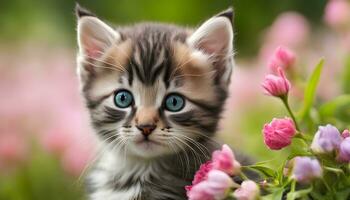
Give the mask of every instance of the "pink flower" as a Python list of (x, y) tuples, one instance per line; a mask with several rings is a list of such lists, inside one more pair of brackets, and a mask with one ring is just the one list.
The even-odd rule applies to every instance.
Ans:
[(225, 172), (230, 175), (238, 174), (240, 171), (240, 167), (241, 167), (240, 163), (236, 160), (234, 154), (229, 146), (225, 144), (226, 145), (223, 145), (221, 150), (214, 151), (212, 155), (213, 169), (221, 170), (221, 171)]
[(296, 133), (296, 129), (294, 123), (292, 119), (285, 117), (287, 118), (282, 119), (278, 119), (274, 118), (271, 123), (267, 124), (265, 124), (263, 129), (264, 141), (267, 146), (271, 149), (274, 150), (278, 150), (287, 146), (290, 145), (291, 141), (293, 137)]
[(208, 174), (210, 170), (212, 170), (213, 166), (212, 168), (212, 163), (211, 161), (207, 161), (207, 162), (201, 165), (200, 168), (196, 173), (194, 177), (194, 179), (192, 183), (194, 185), (207, 179)]
[(344, 0), (333, 0), (329, 1), (325, 9), (325, 12), (324, 19), (327, 24), (335, 28), (341, 28), (345, 26), (349, 26), (350, 24), (350, 4), (348, 1)]
[(207, 179), (209, 171), (213, 169), (212, 161), (207, 161), (207, 162), (201, 165), (199, 169), (196, 173), (192, 182), (192, 185), (185, 186), (186, 191), (189, 192), (192, 188), (195, 185)]
[(317, 159), (312, 159), (308, 157), (296, 157), (294, 160), (294, 164), (292, 172), (292, 178), (302, 183), (308, 183), (314, 179), (322, 176), (322, 169)]
[(250, 180), (245, 180), (247, 181), (243, 181), (240, 188), (239, 188), (234, 191), (233, 196), (238, 200), (254, 200), (258, 198), (259, 194), (259, 189), (258, 185), (254, 182)]
[(225, 173), (219, 170), (212, 170), (208, 173), (208, 177), (207, 180), (201, 182), (196, 185), (193, 186), (191, 190), (187, 192), (188, 198), (190, 200), (220, 200), (226, 197), (227, 193), (227, 192), (233, 185), (234, 184), (232, 179)]
[(278, 68), (278, 70), (279, 76), (274, 75), (270, 74), (266, 76), (264, 82), (263, 81), (262, 86), (265, 90), (265, 92), (268, 96), (269, 95), (277, 97), (282, 97), (287, 95), (291, 87), (290, 83), (285, 76), (283, 70), (280, 68)]
[(313, 139), (311, 146), (312, 151), (318, 153), (329, 153), (333, 151), (338, 149), (343, 139), (338, 129), (331, 125), (329, 124), (325, 126), (319, 126), (319, 128)]
[(267, 35), (271, 41), (273, 41), (278, 44), (295, 47), (298, 46), (306, 40), (309, 34), (309, 25), (307, 21), (304, 16), (296, 12), (285, 12), (278, 16), (272, 26)]
[(342, 141), (340, 145), (339, 150), (338, 160), (342, 162), (350, 162), (350, 137), (345, 138), (343, 141)]
[(271, 26), (266, 32), (266, 36), (264, 40), (264, 43), (260, 51), (259, 56), (264, 63), (275, 50), (279, 45), (287, 46), (294, 49), (300, 49), (308, 38), (310, 34), (310, 27), (308, 22), (305, 17), (300, 14), (296, 12), (285, 12), (278, 16), (275, 21)]
[(350, 135), (350, 133), (348, 129), (345, 129), (342, 133), (342, 137), (345, 138), (349, 137)]
[(189, 200), (215, 200), (214, 198), (211, 194), (208, 188), (209, 188), (209, 184), (206, 182), (202, 182), (202, 183), (192, 187), (194, 188), (187, 192), (187, 196)]
[(280, 47), (282, 46), (278, 47), (272, 57), (271, 57), (268, 65), (271, 71), (274, 72), (278, 72), (278, 68), (288, 69), (288, 68), (292, 67), (295, 62), (295, 53), (293, 52), (289, 49), (285, 47)]
[(23, 138), (23, 135), (20, 135), (16, 133), (3, 133), (1, 134), (0, 135), (0, 168), (10, 168), (15, 166), (25, 160), (28, 154), (27, 151), (27, 145), (25, 142), (25, 138)]

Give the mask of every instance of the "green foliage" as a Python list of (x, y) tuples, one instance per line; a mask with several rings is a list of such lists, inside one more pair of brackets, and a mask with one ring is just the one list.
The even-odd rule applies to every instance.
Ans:
[[(240, 50), (238, 56), (251, 55), (257, 52), (260, 40), (259, 34), (263, 32), (266, 27), (270, 25), (278, 14), (284, 11), (294, 10), (303, 14), (314, 23), (318, 23), (322, 17), (324, 4), (327, 0), (311, 0), (306, 2), (303, 0), (286, 0), (282, 3), (278, 0), (269, 0), (265, 1), (255, 0), (246, 0), (242, 1), (224, 0), (217, 1), (207, 0), (169, 0), (165, 1), (151, 0), (106, 0), (102, 1), (80, 0), (79, 3), (93, 11), (104, 19), (119, 25), (141, 21), (159, 21), (194, 26), (211, 16), (231, 6), (235, 8), (235, 31), (237, 34), (236, 47)], [(75, 46), (75, 17), (73, 12), (76, 1), (66, 0), (35, 0), (31, 1), (21, 0), (15, 0), (13, 1), (2, 1), (0, 8), (0, 24), (2, 24), (0, 35), (0, 41), (5, 42), (12, 41), (10, 42), (32, 39), (39, 39), (40, 41), (53, 42), (58, 44), (65, 43), (71, 46)]]
[(331, 123), (336, 125), (342, 128), (347, 128), (350, 122), (350, 95), (341, 95), (332, 100), (321, 105), (319, 109), (319, 114), (321, 118), (324, 123)]
[(317, 65), (314, 70), (307, 82), (306, 88), (304, 92), (304, 98), (303, 105), (300, 111), (299, 116), (299, 120), (301, 121), (305, 119), (310, 113), (311, 108), (314, 102), (314, 101), (316, 94), (317, 86), (320, 78), (324, 63), (324, 62), (323, 58)]
[(261, 199), (264, 200), (281, 200), (283, 195), (284, 189), (285, 188), (278, 188), (273, 191), (271, 191), (271, 194), (263, 196)]
[[(345, 94), (325, 103), (317, 103), (320, 105), (315, 105), (317, 87), (325, 60), (321, 60), (315, 68), (307, 82), (304, 92), (304, 98), (301, 109), (298, 116), (298, 123), (307, 124), (293, 137), (292, 144), (287, 147), (289, 153), (284, 158), (280, 158), (281, 167), (277, 168), (268, 166), (268, 162), (259, 162), (254, 165), (246, 166), (245, 167), (258, 172), (265, 181), (262, 185), (262, 189), (266, 194), (260, 198), (263, 200), (274, 200), (286, 198), (288, 200), (304, 199), (344, 200), (350, 198), (350, 163), (342, 163), (337, 160), (338, 150), (327, 154), (318, 154), (312, 151), (311, 146), (312, 140), (316, 129), (319, 122), (326, 123), (330, 123), (336, 126), (341, 130), (347, 128), (350, 122), (350, 95)], [(322, 167), (322, 177), (316, 178), (315, 176), (312, 181), (304, 183), (297, 184), (298, 179), (293, 177), (295, 163), (292, 161), (296, 156), (311, 157), (316, 158)], [(283, 97), (280, 99), (285, 102), (287, 110), (289, 106)], [(293, 111), (290, 111), (290, 115), (293, 115)], [(311, 116), (313, 114), (318, 116)], [(314, 118), (320, 118), (317, 120)]]
[(27, 199), (44, 200), (77, 200), (84, 199), (82, 194), (81, 183), (78, 182), (64, 172), (62, 170), (57, 160), (40, 150), (36, 150), (32, 155), (33, 155), (29, 163), (7, 174), (0, 173), (0, 199), (7, 200), (23, 200)]
[(303, 198), (303, 199), (307, 199), (306, 197), (313, 189), (312, 185), (310, 188), (309, 186), (309, 188), (296, 191), (288, 193), (287, 198), (287, 200), (293, 200)]
[(270, 169), (270, 168), (263, 165), (256, 164), (254, 165), (250, 165), (245, 167), (248, 168), (252, 170), (255, 170), (260, 173), (265, 177), (268, 178), (268, 177), (272, 177), (276, 176), (276, 174), (274, 170)]
[(343, 79), (342, 78), (343, 83), (342, 84), (344, 93), (349, 94), (350, 94), (350, 57), (349, 55), (346, 59), (344, 68)]

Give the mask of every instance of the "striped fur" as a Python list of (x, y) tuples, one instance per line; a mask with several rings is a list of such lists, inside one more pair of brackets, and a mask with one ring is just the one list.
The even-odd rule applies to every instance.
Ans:
[[(223, 105), (227, 95), (227, 87), (233, 63), (232, 52), (232, 29), (231, 25), (232, 11), (226, 11), (210, 19), (199, 28), (200, 32), (192, 31), (173, 25), (153, 23), (143, 23), (128, 27), (121, 27), (114, 30), (86, 10), (77, 8), (78, 22), (78, 40), (79, 44), (78, 71), (81, 82), (81, 89), (90, 113), (92, 124), (100, 139), (101, 151), (97, 160), (87, 179), (90, 200), (112, 200), (116, 199), (135, 200), (186, 200), (184, 186), (189, 184), (195, 171), (201, 163), (205, 162), (216, 147), (213, 138)], [(171, 93), (181, 94), (185, 99), (185, 106), (180, 112), (169, 112), (164, 107), (164, 98)], [(132, 92), (134, 101), (131, 106), (123, 109), (116, 107), (113, 102), (114, 94), (121, 89)], [(136, 126), (140, 121), (156, 123), (156, 128), (149, 137), (149, 141), (145, 141), (142, 135)], [(217, 33), (224, 37), (217, 41)]]

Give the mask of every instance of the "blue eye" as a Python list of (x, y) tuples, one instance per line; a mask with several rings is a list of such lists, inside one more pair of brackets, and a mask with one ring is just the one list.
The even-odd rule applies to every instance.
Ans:
[(165, 100), (165, 108), (170, 111), (175, 112), (179, 111), (184, 108), (185, 102), (185, 101), (183, 97), (177, 94), (171, 94), (167, 96)]
[(133, 102), (133, 98), (132, 94), (128, 91), (125, 90), (121, 90), (117, 92), (116, 93), (114, 97), (114, 102), (117, 107), (124, 108), (129, 107), (132, 103)]

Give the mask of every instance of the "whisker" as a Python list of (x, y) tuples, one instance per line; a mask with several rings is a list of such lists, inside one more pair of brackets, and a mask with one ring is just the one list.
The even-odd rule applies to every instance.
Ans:
[(118, 70), (118, 68), (109, 67), (103, 66), (98, 65), (94, 63), (86, 61), (83, 62), (91, 65), (96, 68), (107, 69), (119, 72), (121, 72), (121, 70)]
[(193, 57), (190, 57), (189, 59), (182, 63), (174, 69), (170, 75), (170, 79), (172, 79), (176, 72), (182, 68), (182, 67), (188, 63), (193, 60)]
[(182, 174), (184, 177), (187, 172), (187, 166), (184, 165), (182, 158), (179, 153), (179, 152), (176, 151), (173, 145), (177, 143), (174, 142), (174, 139), (173, 141), (171, 138), (172, 142), (170, 142), (167, 140), (166, 142), (169, 146), (171, 149), (175, 154), (177, 158), (178, 159), (179, 159), (181, 167), (181, 169), (183, 169), (185, 170), (181, 172), (184, 174)]
[(200, 157), (197, 156), (199, 156), (197, 152), (188, 144), (180, 138), (179, 138), (174, 135), (173, 134), (173, 138), (177, 140), (189, 148), (190, 152), (192, 152), (193, 155), (195, 159), (195, 168), (198, 168), (197, 163), (197, 161), (200, 166), (201, 162)]
[(93, 60), (94, 61), (100, 62), (109, 66), (111, 66), (113, 67), (99, 66), (94, 63), (92, 63), (90, 62), (85, 60), (84, 62), (85, 62), (94, 66), (95, 67), (105, 68), (108, 69), (115, 70), (119, 72), (126, 72), (126, 69), (121, 65), (116, 65), (112, 63), (111, 63), (101, 60), (91, 57), (87, 57)]
[[(105, 55), (102, 57), (107, 58), (109, 58), (115, 60), (113, 61), (117, 62), (118, 65), (115, 65), (111, 63), (107, 62), (106, 62), (103, 60), (95, 59), (97, 58), (87, 56), (87, 57), (100, 62), (110, 65), (114, 66), (118, 68), (119, 67), (125, 70), (122, 71), (126, 71), (126, 70), (121, 63), (117, 60), (116, 60), (112, 58), (114, 57)], [(99, 52), (103, 54), (103, 52), (101, 51), (97, 51)]]
[[(191, 138), (185, 135), (182, 135), (179, 137), (183, 137), (188, 141), (195, 145), (201, 152), (206, 158), (209, 158), (210, 151), (207, 148), (207, 147)], [(204, 152), (203, 150), (204, 148)]]
[[(114, 140), (110, 143), (109, 143), (105, 146), (100, 147), (100, 151), (99, 149), (96, 153), (87, 164), (82, 171), (79, 177), (78, 178), (77, 182), (81, 182), (84, 175), (86, 175), (86, 173), (92, 166), (96, 162), (99, 157), (105, 153), (108, 149), (109, 145), (113, 145), (113, 141), (114, 142), (116, 141)], [(103, 143), (115, 136), (115, 135), (119, 133), (116, 132), (116, 134), (109, 137), (102, 141)]]
[(184, 74), (178, 75), (174, 77), (173, 78), (175, 79), (183, 77), (199, 77), (211, 74), (213, 74), (217, 71), (215, 70), (211, 70), (211, 71), (199, 74)]

